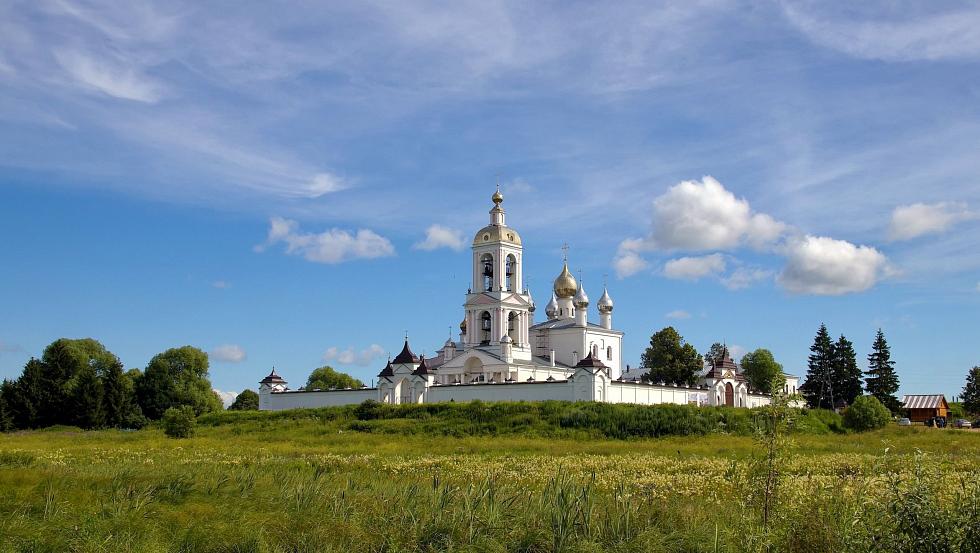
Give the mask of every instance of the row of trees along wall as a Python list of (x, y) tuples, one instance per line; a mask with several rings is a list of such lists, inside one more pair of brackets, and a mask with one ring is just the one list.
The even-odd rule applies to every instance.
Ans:
[[(720, 343), (714, 343), (703, 356), (672, 327), (668, 326), (652, 335), (648, 346), (641, 357), (641, 365), (650, 369), (641, 376), (644, 381), (694, 385), (706, 362), (720, 362), (726, 353), (726, 347)], [(742, 370), (751, 389), (771, 393), (774, 386), (781, 387), (785, 381), (782, 365), (778, 363), (769, 349), (759, 348), (744, 355), (741, 360)]]
[(149, 420), (158, 420), (169, 407), (190, 406), (196, 415), (222, 409), (222, 401), (212, 389), (208, 373), (208, 355), (199, 349), (189, 346), (169, 349), (153, 357), (142, 371), (138, 369), (125, 370), (119, 358), (94, 339), (59, 339), (49, 345), (38, 360), (33, 358), (27, 362), (20, 377), (13, 381), (5, 380), (0, 388), (0, 430), (37, 428), (55, 425), (72, 425), (84, 428), (140, 428)]

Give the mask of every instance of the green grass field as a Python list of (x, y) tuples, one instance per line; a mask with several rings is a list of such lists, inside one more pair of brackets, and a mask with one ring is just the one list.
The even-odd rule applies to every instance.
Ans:
[(765, 526), (760, 517), (761, 488), (753, 463), (762, 453), (752, 436), (718, 433), (660, 438), (608, 439), (581, 432), (490, 432), (468, 437), (446, 436), (434, 414), (425, 415), (430, 431), (418, 433), (408, 427), (413, 418), (398, 418), (366, 427), (343, 417), (255, 413), (204, 418), (193, 438), (175, 441), (158, 430), (82, 432), (68, 427), (0, 435), (0, 548), (4, 551), (918, 551), (980, 552), (980, 434), (953, 430), (891, 427), (867, 434), (792, 434), (779, 463), (781, 483), (773, 496), (775, 515)]

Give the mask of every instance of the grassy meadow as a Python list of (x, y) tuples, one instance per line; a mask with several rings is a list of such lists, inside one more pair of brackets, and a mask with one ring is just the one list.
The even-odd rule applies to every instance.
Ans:
[[(774, 455), (776, 471), (759, 471), (766, 450), (740, 422), (747, 411), (690, 412), (726, 427), (725, 432), (687, 425), (687, 435), (621, 439), (616, 418), (568, 405), (532, 408), (555, 410), (521, 426), (527, 407), (384, 408), (384, 412), (359, 413), (353, 408), (270, 413), (224, 413), (201, 418), (193, 438), (174, 440), (155, 427), (137, 431), (81, 431), (68, 427), (0, 435), (0, 551), (866, 551), (980, 552), (980, 432), (895, 427), (864, 434), (835, 433), (818, 426), (793, 432)], [(454, 435), (459, 417), (470, 422), (472, 435)], [(764, 523), (761, 506), (768, 499), (773, 512)]]

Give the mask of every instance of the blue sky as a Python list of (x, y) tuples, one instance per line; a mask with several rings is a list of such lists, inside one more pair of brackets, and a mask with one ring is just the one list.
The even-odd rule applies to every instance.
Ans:
[(213, 385), (226, 393), (253, 386), (274, 364), (295, 386), (324, 362), (370, 381), (407, 330), (416, 350), (434, 351), (461, 319), (470, 234), (485, 224), (495, 181), (502, 182), (509, 223), (523, 233), (531, 291), (543, 306), (560, 267), (562, 242), (592, 297), (598, 297), (605, 274), (615, 303), (614, 324), (626, 332), (627, 361), (634, 365), (652, 332), (671, 323), (702, 352), (715, 340), (741, 351), (767, 346), (791, 373), (803, 374), (809, 345), (820, 323), (854, 341), (862, 365), (878, 326), (887, 333), (905, 393), (958, 393), (969, 368), (980, 363), (980, 39), (980, 10), (972, 3), (867, 2), (844, 8), (815, 2), (541, 3), (502, 2), (285, 4), (281, 3), (75, 2), (7, 2), (0, 11), (0, 377), (16, 377), (27, 359), (57, 337), (95, 337), (134, 368), (168, 347), (191, 344), (211, 352)]

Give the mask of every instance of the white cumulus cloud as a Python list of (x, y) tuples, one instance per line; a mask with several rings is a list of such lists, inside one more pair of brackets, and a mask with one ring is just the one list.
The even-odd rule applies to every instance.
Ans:
[(755, 283), (770, 279), (773, 275), (773, 271), (757, 267), (738, 267), (720, 279), (721, 283), (727, 288), (731, 290), (738, 290), (747, 288)]
[(335, 346), (328, 348), (324, 353), (322, 357), (324, 362), (336, 362), (342, 365), (352, 365), (365, 366), (369, 365), (385, 354), (384, 348), (377, 344), (372, 344), (368, 347), (356, 352), (352, 346), (342, 350)]
[(669, 260), (665, 265), (663, 271), (664, 276), (674, 279), (691, 280), (697, 280), (706, 276), (713, 275), (717, 275), (725, 271), (726, 265), (724, 257), (720, 254), (716, 254), (694, 257), (685, 257)]
[(231, 391), (222, 391), (217, 389), (213, 389), (213, 392), (217, 394), (220, 397), (225, 408), (228, 408), (234, 401), (239, 394), (239, 392)]
[(839, 295), (867, 290), (890, 271), (886, 257), (873, 247), (856, 245), (846, 241), (825, 237), (807, 235), (790, 241), (785, 246), (787, 264), (777, 278), (777, 282), (790, 292), (802, 294), (831, 295)]
[(676, 320), (685, 319), (691, 319), (691, 314), (684, 310), (673, 310), (665, 315), (665, 318), (670, 319), (678, 319)]
[(702, 251), (730, 249), (745, 245), (758, 249), (764, 248), (780, 238), (786, 229), (786, 225), (765, 214), (753, 212), (747, 200), (738, 198), (713, 177), (707, 175), (700, 181), (683, 181), (675, 185), (653, 202), (653, 230), (646, 243), (649, 249)]
[(232, 344), (224, 344), (216, 347), (209, 352), (209, 357), (214, 360), (222, 362), (237, 363), (244, 361), (246, 358), (246, 353), (243, 348), (238, 345)]
[(640, 255), (632, 251), (622, 251), (614, 260), (614, 268), (619, 278), (625, 278), (638, 273), (646, 269), (650, 265)]
[(388, 239), (368, 229), (360, 229), (354, 233), (334, 228), (319, 234), (302, 232), (296, 221), (274, 216), (270, 221), (270, 228), (266, 242), (255, 247), (255, 251), (264, 251), (267, 247), (283, 242), (286, 246), (286, 254), (300, 255), (307, 260), (320, 263), (334, 264), (355, 259), (368, 259), (394, 255), (395, 251), (394, 247)]
[(965, 203), (940, 202), (932, 204), (917, 203), (895, 208), (892, 214), (889, 232), (890, 239), (895, 241), (912, 239), (924, 235), (945, 232), (955, 224), (975, 217), (976, 215), (969, 211)]
[(448, 248), (458, 251), (462, 250), (465, 244), (462, 232), (458, 230), (449, 228), (438, 224), (432, 224), (426, 231), (426, 238), (422, 241), (417, 243), (412, 246), (416, 249), (431, 251), (440, 248)]

